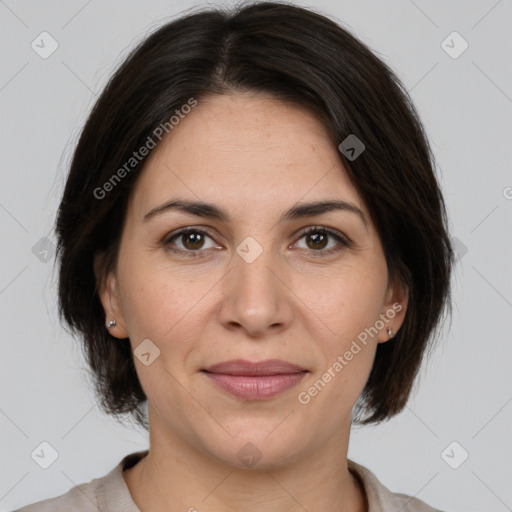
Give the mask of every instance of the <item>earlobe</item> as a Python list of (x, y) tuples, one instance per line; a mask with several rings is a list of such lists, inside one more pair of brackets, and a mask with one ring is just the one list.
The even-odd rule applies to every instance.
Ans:
[(128, 333), (124, 321), (119, 294), (118, 280), (115, 272), (111, 271), (105, 276), (101, 270), (102, 266), (102, 261), (103, 255), (97, 255), (94, 261), (94, 270), (96, 278), (98, 294), (105, 313), (105, 327), (112, 336), (121, 339), (128, 338)]
[(383, 339), (379, 339), (379, 342), (384, 342), (389, 341), (396, 336), (404, 321), (408, 303), (408, 289), (401, 282), (397, 282), (389, 287), (384, 307), (380, 317), (385, 323), (385, 328), (382, 330), (388, 335)]

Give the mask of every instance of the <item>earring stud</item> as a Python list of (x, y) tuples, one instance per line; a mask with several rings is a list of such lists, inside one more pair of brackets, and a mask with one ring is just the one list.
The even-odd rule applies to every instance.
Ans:
[(387, 331), (389, 337), (392, 338), (393, 336), (393, 332), (391, 328), (388, 328)]
[(111, 320), (111, 322), (110, 320), (107, 326), (108, 329), (112, 329), (111, 328), (116, 326), (116, 322), (115, 320)]

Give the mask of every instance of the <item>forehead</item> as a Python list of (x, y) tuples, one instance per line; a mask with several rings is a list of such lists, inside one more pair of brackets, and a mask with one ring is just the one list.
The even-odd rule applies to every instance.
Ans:
[(131, 207), (140, 219), (149, 209), (176, 196), (215, 203), (231, 205), (234, 211), (238, 208), (259, 212), (272, 210), (277, 213), (297, 202), (337, 198), (352, 202), (365, 211), (364, 205), (341, 162), (337, 148), (330, 139), (323, 124), (306, 109), (274, 99), (246, 94), (211, 96), (201, 102), (175, 126), (149, 157), (132, 194)]

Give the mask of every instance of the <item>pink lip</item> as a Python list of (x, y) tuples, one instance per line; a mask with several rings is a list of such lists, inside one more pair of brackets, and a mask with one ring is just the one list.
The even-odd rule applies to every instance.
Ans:
[(207, 377), (224, 390), (240, 398), (248, 400), (263, 400), (274, 396), (294, 386), (303, 378), (307, 371), (296, 365), (280, 360), (268, 360), (255, 363), (243, 360), (233, 360), (224, 362), (208, 367), (203, 371)]

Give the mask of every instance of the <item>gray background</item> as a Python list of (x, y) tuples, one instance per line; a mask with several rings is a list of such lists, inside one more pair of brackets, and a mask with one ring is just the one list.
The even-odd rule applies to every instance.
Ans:
[[(369, 467), (392, 490), (414, 495), (443, 510), (493, 512), (512, 511), (512, 388), (511, 383), (512, 243), (512, 177), (510, 160), (512, 107), (512, 0), (451, 1), (399, 0), (382, 2), (312, 0), (306, 3), (341, 21), (383, 58), (398, 74), (410, 92), (425, 125), (439, 164), (442, 186), (449, 210), (451, 235), (457, 238), (460, 257), (454, 278), (454, 322), (445, 329), (442, 342), (421, 374), (420, 385), (402, 415), (381, 426), (353, 429), (349, 457)], [(90, 107), (112, 71), (138, 40), (180, 11), (205, 2), (169, 1), (30, 1), (0, 0), (0, 141), (0, 229), (2, 249), (0, 272), (0, 302), (2, 337), (0, 404), (0, 511), (5, 511), (66, 492), (72, 486), (106, 474), (128, 453), (148, 447), (145, 433), (129, 427), (122, 427), (100, 413), (89, 386), (89, 378), (78, 344), (59, 324), (56, 313), (56, 293), (52, 254), (53, 222), (73, 145)], [(45, 60), (30, 47), (43, 30), (49, 32), (60, 46)], [(46, 440), (58, 453), (58, 459), (47, 469), (42, 469), (30, 456)], [(441, 43), (455, 30), (470, 44), (467, 50), (455, 59), (448, 54)], [(448, 39), (452, 54), (462, 49), (461, 41)], [(457, 469), (450, 467), (461, 463), (464, 450), (470, 455)]]

